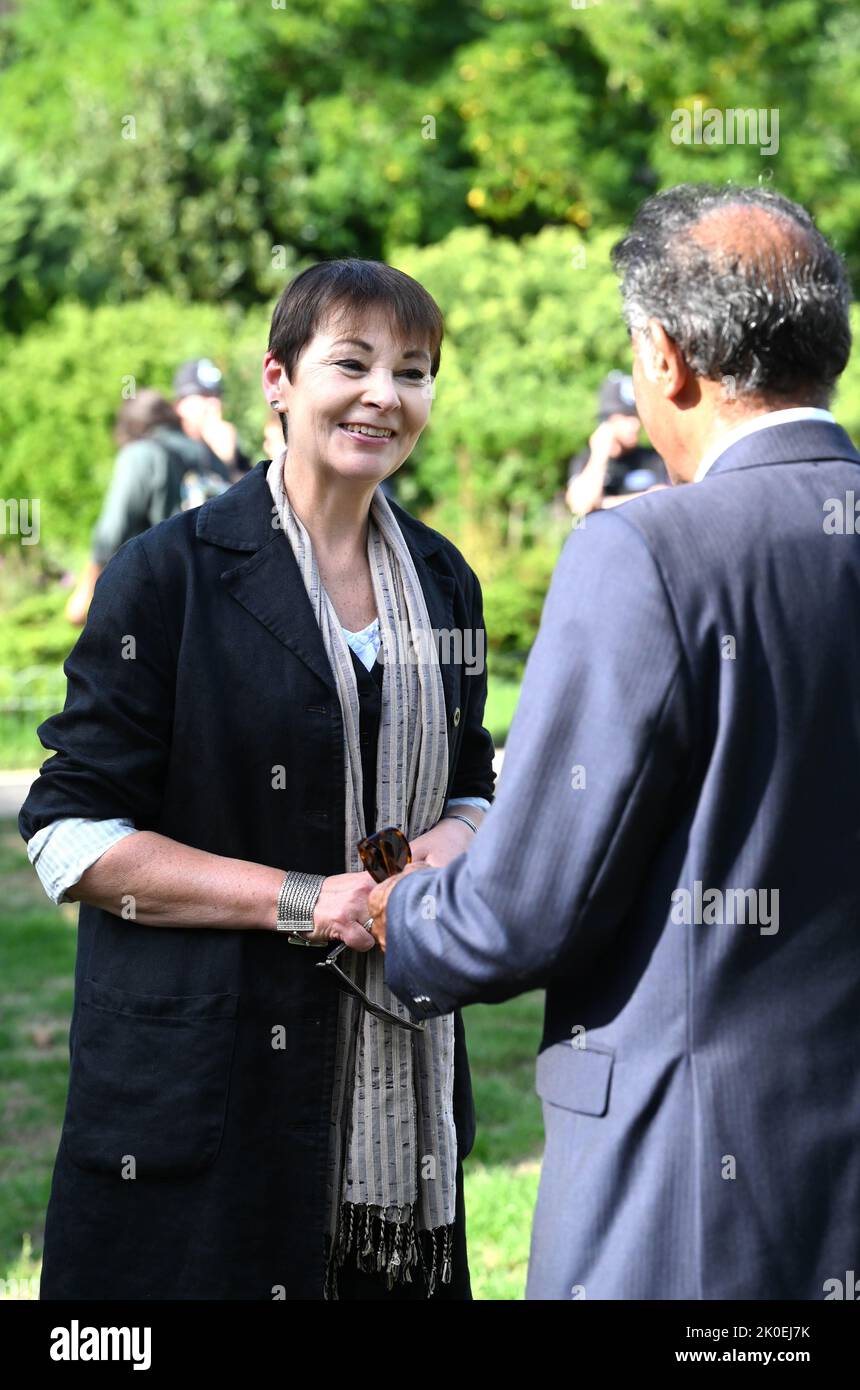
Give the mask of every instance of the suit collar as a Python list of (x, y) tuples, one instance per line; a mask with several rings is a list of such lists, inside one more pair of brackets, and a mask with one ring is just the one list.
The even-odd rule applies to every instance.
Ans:
[[(251, 552), (236, 564), (227, 563), (219, 577), (238, 603), (293, 653), (337, 696), (337, 688), (316, 618), (293, 551), (280, 526), (273, 526), (274, 506), (265, 474), (270, 462), (266, 459), (225, 492), (199, 507), (196, 532), (199, 539), (228, 550)], [(394, 503), (390, 504), (409, 548), (426, 601), (431, 626), (438, 631), (454, 630), (454, 576), (434, 567), (429, 559), (443, 548), (443, 538)], [(457, 669), (451, 661), (439, 663), (449, 716), (456, 697)]]
[(824, 420), (834, 424), (834, 418), (831, 412), (825, 409), (801, 406), (763, 412), (743, 420), (737, 425), (723, 432), (719, 438), (706, 450), (699, 462), (693, 481), (700, 481), (719, 456), (740, 439), (759, 430), (770, 428), (777, 424), (798, 421), (809, 418)]
[(808, 418), (770, 425), (742, 437), (729, 445), (713, 463), (700, 481), (705, 484), (711, 477), (744, 468), (782, 463), (807, 462), (841, 459), (860, 464), (860, 454), (843, 428), (834, 422)]

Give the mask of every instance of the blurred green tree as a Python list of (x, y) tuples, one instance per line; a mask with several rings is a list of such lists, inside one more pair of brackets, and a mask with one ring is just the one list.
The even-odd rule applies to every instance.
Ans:
[[(215, 357), (228, 377), (227, 408), (253, 454), (265, 413), (257, 378), (272, 302), (290, 276), (311, 261), (345, 253), (384, 258), (417, 276), (439, 300), (449, 323), (432, 422), (398, 480), (403, 501), (459, 540), (487, 583), (502, 651), (520, 651), (529, 637), (566, 520), (558, 508), (566, 458), (588, 438), (600, 377), (629, 358), (607, 251), (645, 194), (662, 185), (691, 180), (768, 182), (804, 202), (860, 272), (860, 185), (855, 158), (860, 101), (860, 13), (851, 0), (738, 0), (735, 5), (679, 0), (460, 0), (391, 0), (382, 7), (367, 0), (126, 0), (29, 0), (1, 7), (0, 19), (0, 494), (43, 499), (43, 551), (61, 566), (88, 538), (113, 462), (112, 422), (127, 379), (168, 390), (176, 362), (199, 353)], [(778, 118), (778, 143), (676, 143), (676, 117), (699, 108), (763, 111)], [(860, 370), (852, 360), (836, 403), (846, 427), (860, 427)]]

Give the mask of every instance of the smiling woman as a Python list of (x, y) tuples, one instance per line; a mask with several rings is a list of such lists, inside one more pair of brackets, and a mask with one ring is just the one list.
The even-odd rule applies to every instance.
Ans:
[[(406, 835), (415, 866), (442, 865), (468, 849), (493, 796), (492, 741), (483, 724), (487, 674), (466, 668), (462, 640), (440, 654), (433, 632), (484, 634), (480, 583), (453, 544), (386, 499), (379, 485), (407, 459), (429, 417), (443, 331), (439, 307), (416, 281), (379, 262), (343, 261), (313, 266), (288, 285), (275, 310), (261, 377), (267, 399), (288, 423), (288, 446), (224, 493), (134, 538), (113, 557), (98, 582), (84, 632), (69, 659), (66, 707), (39, 728), (44, 745), (57, 750), (31, 789), (19, 821), (33, 863), (53, 900), (81, 902), (69, 1097), (46, 1222), (43, 1298), (469, 1299), (461, 1165), (474, 1139), (474, 1113), (461, 1015), (415, 1021), (385, 984), (383, 958), (368, 930), (371, 875), (362, 868), (357, 844), (375, 830), (394, 825)], [(343, 991), (312, 949), (342, 941)], [(122, 659), (128, 633), (136, 636), (136, 661)]]
[[(429, 295), (407, 276), (379, 262), (329, 262), (310, 268), (287, 287), (274, 313), (263, 373), (264, 388), (273, 406), (289, 424), (291, 446), (285, 476), (292, 503), (300, 510), (318, 510), (336, 477), (355, 486), (337, 492), (338, 507), (348, 496), (360, 497), (396, 472), (411, 452), (430, 415), (433, 381), (439, 366), (443, 326), (442, 315)], [(349, 568), (356, 556), (332, 554), (333, 568)], [(330, 538), (338, 551), (337, 525)]]
[(443, 322), (438, 306), (416, 281), (383, 263), (356, 261), (327, 262), (310, 268), (288, 285), (275, 310), (263, 370), (263, 388), (272, 406), (289, 425), (289, 443), (282, 474), (292, 509), (312, 535), (315, 557), (323, 584), (343, 627), (354, 631), (367, 626), (378, 613), (367, 550), (370, 502), (379, 484), (396, 472), (411, 453), (430, 415), (433, 379), (439, 367)]

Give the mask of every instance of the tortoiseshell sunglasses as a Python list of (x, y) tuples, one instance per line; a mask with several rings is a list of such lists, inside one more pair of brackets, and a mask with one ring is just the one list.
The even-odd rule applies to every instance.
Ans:
[(405, 835), (396, 827), (391, 826), (380, 830), (360, 841), (357, 847), (359, 855), (365, 868), (378, 883), (402, 871), (411, 861), (411, 850)]
[[(402, 871), (411, 861), (411, 851), (405, 835), (396, 827), (391, 826), (382, 829), (361, 840), (357, 847), (360, 858), (365, 868), (378, 883)], [(321, 961), (317, 963), (317, 968), (327, 969), (333, 976), (338, 987), (354, 995), (371, 1014), (396, 1026), (412, 1031), (423, 1031), (424, 1024), (400, 1016), (374, 1002), (335, 962), (346, 946), (342, 941)]]

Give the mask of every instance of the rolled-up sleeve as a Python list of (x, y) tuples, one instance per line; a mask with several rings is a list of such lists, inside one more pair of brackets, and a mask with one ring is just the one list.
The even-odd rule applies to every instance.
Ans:
[(49, 898), (57, 905), (68, 901), (66, 890), (78, 882), (82, 875), (114, 844), (136, 830), (132, 822), (117, 819), (100, 821), (69, 817), (51, 823), (40, 830), (27, 842), (28, 856)]
[(474, 797), (458, 797), (448, 801), (446, 809), (456, 806), (466, 805), (474, 806), (488, 812), (491, 803), (486, 798)]
[(19, 831), (29, 845), (36, 833), (60, 819), (129, 820), (139, 829), (154, 827), (160, 815), (171, 744), (176, 659), (170, 648), (158, 593), (141, 539), (134, 538), (120, 548), (98, 579), (84, 630), (63, 666), (68, 688), (63, 710), (42, 723), (37, 731), (43, 746), (56, 752), (42, 766), (18, 816)]

